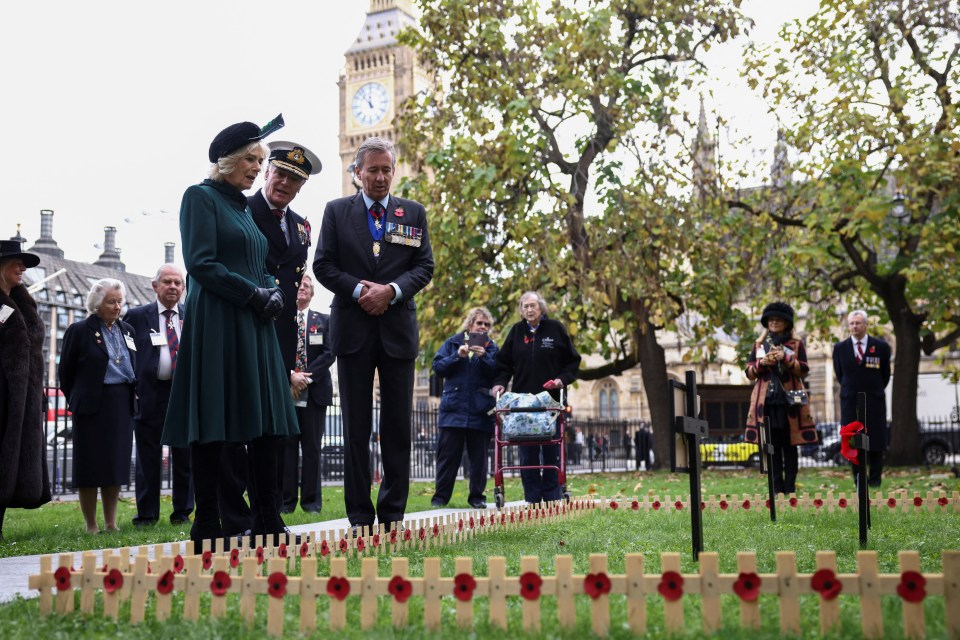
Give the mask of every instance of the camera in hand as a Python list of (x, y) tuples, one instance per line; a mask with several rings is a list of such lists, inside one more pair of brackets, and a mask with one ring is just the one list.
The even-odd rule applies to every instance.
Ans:
[(478, 346), (484, 348), (487, 346), (489, 340), (487, 334), (482, 332), (470, 332), (468, 336), (467, 345), (469, 347)]

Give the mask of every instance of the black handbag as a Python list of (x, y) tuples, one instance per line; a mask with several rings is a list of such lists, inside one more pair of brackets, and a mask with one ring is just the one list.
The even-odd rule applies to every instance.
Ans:
[(807, 390), (803, 389), (797, 390), (785, 390), (786, 397), (788, 406), (799, 406), (808, 405), (809, 401)]

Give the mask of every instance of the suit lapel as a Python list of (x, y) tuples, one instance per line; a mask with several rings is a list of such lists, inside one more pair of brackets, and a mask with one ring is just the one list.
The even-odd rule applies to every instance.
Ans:
[[(372, 241), (367, 221), (368, 215), (362, 195), (358, 193), (355, 198), (349, 214), (362, 251), (366, 255), (368, 264), (372, 272), (376, 270), (376, 262), (373, 258), (372, 251)], [(385, 243), (381, 239), (381, 252)]]
[(88, 317), (86, 321), (88, 327), (91, 331), (91, 335), (93, 338), (97, 347), (109, 358), (109, 353), (105, 343), (106, 337), (101, 330), (99, 317), (94, 314)]

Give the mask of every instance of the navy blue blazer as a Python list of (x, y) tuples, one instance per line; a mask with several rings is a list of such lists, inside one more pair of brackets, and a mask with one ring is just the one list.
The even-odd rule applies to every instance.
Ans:
[[(420, 229), (422, 234), (420, 246), (416, 247), (382, 241), (379, 260), (375, 260), (372, 253), (372, 240), (367, 221), (368, 215), (362, 194), (331, 200), (325, 208), (313, 269), (320, 283), (335, 295), (331, 305), (331, 348), (334, 356), (353, 354), (360, 350), (371, 335), (379, 334), (385, 354), (398, 359), (415, 359), (419, 350), (419, 337), (414, 296), (429, 283), (433, 275), (434, 263), (429, 237), (425, 209), (420, 203), (390, 195), (384, 218), (386, 223), (395, 223)], [(377, 316), (368, 315), (352, 296), (361, 279), (381, 284), (397, 283), (404, 299), (389, 306), (384, 314)]]
[(296, 314), (297, 308), (296, 297), (302, 276), (307, 267), (308, 251), (311, 241), (306, 220), (288, 207), (286, 216), (290, 239), (288, 243), (261, 190), (247, 199), (253, 220), (268, 242), (268, 253), (265, 267), (282, 291), (285, 299), (283, 310), (275, 323), (275, 327), (285, 368), (289, 371), (295, 367), (297, 339)]
[[(312, 382), (308, 387), (310, 399), (316, 404), (322, 406), (332, 405), (333, 395), (332, 379), (330, 369), (335, 359), (329, 346), (329, 315), (308, 309), (306, 325), (307, 333), (307, 371), (312, 374)], [(313, 338), (312, 342), (320, 344), (311, 344), (311, 336), (319, 336), (319, 338)]]
[[(166, 329), (160, 327), (160, 319), (158, 315), (158, 301), (150, 303), (130, 309), (123, 319), (134, 331), (138, 357), (136, 363), (135, 372), (137, 376), (137, 394), (139, 398), (139, 406), (138, 419), (160, 419), (164, 418), (169, 382), (164, 394), (158, 394), (157, 374), (162, 346), (153, 346), (150, 333), (159, 333), (166, 336)], [(177, 304), (178, 316), (182, 322), (184, 311), (183, 304)]]
[(870, 437), (870, 450), (882, 450), (886, 448), (887, 435), (885, 389), (890, 379), (891, 350), (889, 344), (878, 338), (868, 335), (863, 362), (858, 364), (853, 343), (849, 338), (835, 344), (833, 348), (833, 361), (835, 376), (840, 385), (841, 424), (848, 424), (858, 419), (857, 412), (858, 394), (862, 392), (867, 395), (866, 418), (865, 426)]
[[(100, 318), (92, 314), (85, 319), (76, 322), (69, 326), (64, 334), (58, 371), (61, 388), (67, 398), (70, 412), (80, 414), (93, 414), (99, 412), (102, 395), (103, 385), (109, 357), (107, 348), (100, 330)], [(134, 338), (134, 330), (120, 319), (117, 323), (125, 337)], [(136, 353), (123, 344), (121, 348), (128, 348), (134, 372), (138, 371)], [(135, 413), (135, 407), (131, 407), (131, 411)]]

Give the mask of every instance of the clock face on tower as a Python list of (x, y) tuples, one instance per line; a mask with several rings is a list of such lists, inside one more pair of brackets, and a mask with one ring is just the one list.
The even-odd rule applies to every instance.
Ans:
[(360, 87), (354, 95), (352, 102), (352, 113), (357, 123), (362, 126), (371, 126), (381, 121), (387, 113), (389, 99), (387, 90), (385, 86), (376, 82), (370, 82)]

